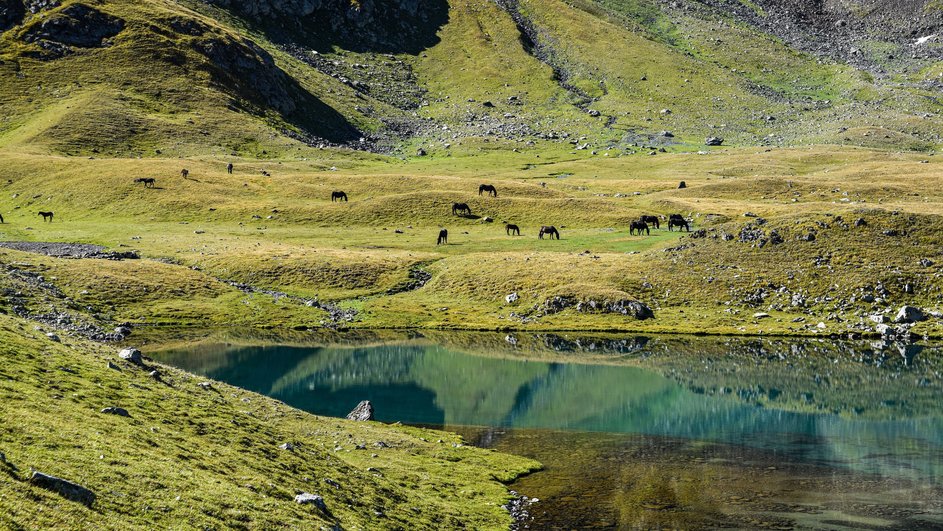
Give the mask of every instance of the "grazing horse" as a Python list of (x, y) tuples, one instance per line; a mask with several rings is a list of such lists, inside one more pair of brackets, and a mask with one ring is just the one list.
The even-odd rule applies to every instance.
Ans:
[(640, 236), (643, 230), (646, 232), (646, 235), (650, 235), (650, 230), (648, 224), (644, 221), (638, 220), (640, 221), (634, 221), (630, 223), (630, 235), (633, 235), (633, 233), (637, 233)]
[(481, 184), (479, 187), (479, 196), (481, 196), (483, 192), (487, 192), (489, 196), (496, 197), (498, 196), (496, 188), (492, 185), (488, 184)]
[(189, 170), (185, 168), (183, 169), (182, 169), (180, 173), (182, 178), (187, 179), (188, 179), (189, 175)]
[(331, 198), (332, 202), (338, 201), (342, 201), (347, 202), (348, 198), (346, 193), (342, 191), (332, 191)]
[(520, 236), (520, 230), (518, 226), (514, 224), (505, 224), (506, 234), (510, 236), (512, 232), (519, 236)]
[(153, 178), (139, 178), (134, 180), (135, 183), (143, 183), (144, 187), (147, 188), (154, 188), (157, 181)]
[(442, 228), (439, 232), (437, 240), (437, 245), (446, 244), (448, 243), (448, 233), (447, 229)]
[(3, 218), (1, 213), (0, 216), (0, 224), (4, 224), (5, 223)]
[(549, 239), (554, 239), (554, 235), (559, 241), (560, 237), (559, 231), (553, 226), (541, 226), (538, 235), (539, 239), (543, 239), (544, 235), (549, 235)]
[(672, 232), (673, 227), (684, 228), (688, 232), (690, 232), (690, 228), (688, 222), (681, 215), (677, 214), (673, 214), (669, 216), (668, 226), (668, 230)]
[(469, 206), (465, 203), (453, 203), (452, 207), (452, 211), (453, 215), (466, 215), (471, 216), (472, 212)]
[(43, 217), (44, 221), (48, 221), (47, 220), (51, 223), (53, 221), (54, 213), (52, 212), (38, 212), (38, 215), (40, 215)]
[(227, 166), (227, 173), (229, 174), (233, 174), (234, 165), (232, 163), (228, 163)]
[(644, 222), (652, 226), (657, 229), (661, 228), (660, 227), (660, 222), (658, 216), (648, 215), (641, 216), (639, 221)]

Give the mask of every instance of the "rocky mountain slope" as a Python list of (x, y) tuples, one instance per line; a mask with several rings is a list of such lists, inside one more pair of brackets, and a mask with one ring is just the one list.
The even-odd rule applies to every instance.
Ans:
[(312, 0), (206, 0), (154, 1), (4, 0), (0, 6), (0, 103), (0, 144), (40, 146), (61, 153), (138, 155), (214, 153), (275, 154), (333, 145), (387, 152), (454, 150), (486, 140), (502, 143), (569, 143), (578, 148), (634, 151), (641, 147), (702, 146), (706, 137), (723, 138), (727, 145), (839, 143), (896, 149), (933, 149), (940, 141), (941, 46), (938, 38), (943, 12), (934, 2), (754, 0), (499, 0), (316, 1)]

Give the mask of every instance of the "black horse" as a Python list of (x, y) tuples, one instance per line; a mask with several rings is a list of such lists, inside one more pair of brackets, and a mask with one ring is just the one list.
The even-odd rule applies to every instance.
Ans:
[(543, 239), (544, 235), (549, 235), (549, 239), (554, 239), (554, 235), (559, 241), (560, 237), (559, 231), (553, 226), (541, 226), (538, 235), (539, 239)]
[(514, 233), (519, 236), (520, 236), (520, 230), (518, 226), (514, 224), (506, 224), (505, 227), (507, 236), (508, 235), (512, 235), (510, 234)]
[(437, 240), (437, 245), (446, 244), (448, 243), (448, 233), (447, 229), (442, 228), (439, 232)]
[(660, 229), (660, 222), (658, 216), (648, 215), (644, 215), (640, 217), (640, 221), (644, 222), (652, 226), (656, 229)]
[(487, 192), (489, 196), (496, 197), (498, 196), (496, 188), (492, 185), (488, 184), (481, 184), (479, 187), (479, 196), (481, 196), (483, 192)]
[(464, 203), (453, 203), (452, 207), (452, 211), (453, 215), (465, 215), (469, 216), (473, 214), (468, 204)]
[(5, 222), (2, 216), (2, 214), (0, 214), (0, 224), (4, 224)]
[(54, 213), (52, 212), (38, 212), (38, 215), (40, 215), (43, 217), (44, 221), (48, 221), (47, 220), (51, 223), (53, 221)]
[(229, 174), (233, 174), (234, 165), (232, 163), (228, 163), (227, 166), (227, 173)]
[(342, 191), (332, 191), (331, 198), (332, 202), (338, 201), (342, 201), (347, 202), (348, 198), (346, 193)]
[(145, 188), (154, 188), (156, 183), (156, 179), (152, 178), (138, 178), (133, 182), (143, 184)]
[(187, 169), (182, 169), (181, 172), (181, 177), (185, 179), (188, 179), (189, 177), (189, 170)]
[(648, 224), (644, 221), (638, 220), (640, 221), (634, 221), (630, 223), (630, 235), (633, 235), (633, 233), (637, 233), (640, 236), (643, 230), (646, 232), (646, 235), (650, 235), (650, 230)]
[(688, 232), (690, 232), (690, 228), (688, 222), (679, 214), (673, 214), (669, 216), (668, 226), (668, 230), (672, 232), (673, 227), (684, 228)]

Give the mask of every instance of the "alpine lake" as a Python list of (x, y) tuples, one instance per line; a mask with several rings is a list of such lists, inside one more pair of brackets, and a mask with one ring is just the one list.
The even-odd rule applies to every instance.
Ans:
[(542, 470), (516, 480), (509, 488), (536, 500), (528, 509), (533, 529), (628, 528), (909, 529), (943, 529), (943, 345), (777, 338), (643, 337), (557, 333), (478, 333), (427, 331), (322, 331), (261, 337), (235, 331), (214, 331), (159, 344), (148, 349), (155, 360), (272, 397), (316, 415), (343, 417), (362, 400), (372, 401), (377, 421), (418, 425), (460, 433), (469, 444), (534, 458), (545, 464)]

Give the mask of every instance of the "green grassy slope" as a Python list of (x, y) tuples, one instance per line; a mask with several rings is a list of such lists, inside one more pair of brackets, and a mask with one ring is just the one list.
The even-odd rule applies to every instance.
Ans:
[[(461, 446), (457, 437), (439, 432), (315, 417), (294, 410), (279, 402), (218, 383), (204, 390), (196, 377), (168, 367), (154, 365), (161, 375), (158, 381), (148, 375), (148, 370), (117, 359), (116, 350), (78, 341), (53, 342), (22, 320), (0, 315), (4, 367), (0, 371), (0, 412), (4, 421), (0, 434), (4, 480), (0, 486), (0, 526), (12, 529), (116, 529), (166, 527), (291, 528), (339, 525), (344, 528), (506, 528), (511, 518), (501, 507), (507, 493), (500, 483), (536, 466), (531, 461)], [(97, 499), (90, 509), (26, 482), (32, 469), (71, 480), (96, 492)], [(330, 514), (294, 502), (295, 494), (312, 492), (323, 496)], [(99, 413), (103, 407), (124, 406), (131, 418)], [(278, 448), (291, 442), (293, 451)]]

